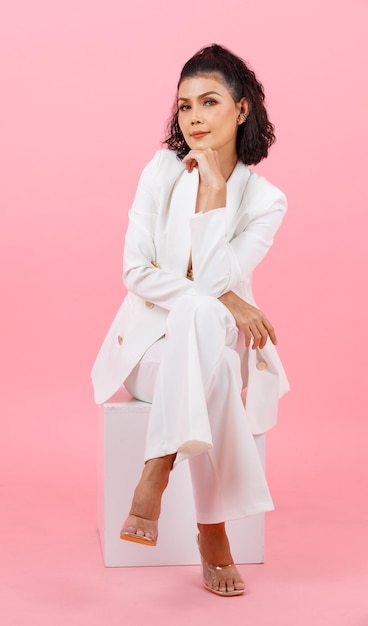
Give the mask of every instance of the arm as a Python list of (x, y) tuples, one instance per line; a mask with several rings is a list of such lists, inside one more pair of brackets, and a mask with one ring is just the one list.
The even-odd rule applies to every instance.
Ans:
[(274, 236), (281, 222), (286, 209), (286, 200), (284, 194), (263, 179), (256, 180), (257, 184), (254, 190), (250, 189), (245, 196), (243, 212), (247, 217), (244, 227), (230, 242), (227, 232), (227, 210), (220, 207), (223, 191), (221, 185), (221, 174), (218, 167), (218, 160), (212, 158), (212, 154), (207, 152), (193, 151), (185, 158), (188, 171), (198, 167), (204, 183), (205, 202), (203, 211), (192, 219), (192, 260), (196, 292), (217, 296), (233, 315), (239, 328), (245, 336), (245, 343), (249, 347), (253, 337), (253, 349), (264, 347), (269, 336), (274, 345), (278, 342), (271, 323), (261, 311), (245, 301), (233, 291), (246, 277), (250, 278), (255, 267), (263, 259), (273, 242)]
[(282, 221), (286, 208), (286, 199), (283, 193), (264, 179), (253, 174), (248, 182), (239, 212), (244, 227), (238, 225), (236, 237), (228, 234), (228, 216), (226, 183), (221, 170), (217, 153), (211, 150), (191, 150), (183, 160), (188, 172), (198, 169), (200, 177), (200, 212), (195, 214), (191, 220), (192, 265), (197, 293), (218, 297), (230, 290), (236, 289), (245, 278), (250, 278), (254, 269), (264, 257), (271, 246), (276, 232)]
[[(237, 326), (244, 333), (246, 346), (250, 346), (252, 340), (252, 349), (263, 348), (269, 336), (273, 344), (277, 343), (275, 332), (272, 325), (263, 312), (245, 301), (232, 290), (239, 290), (239, 286), (246, 276), (250, 277), (254, 269), (266, 254), (272, 243), (274, 235), (283, 217), (282, 205), (275, 203), (269, 206), (268, 212), (251, 221), (244, 231), (243, 231), (229, 243), (226, 236), (226, 229), (220, 230), (220, 223), (213, 230), (217, 235), (206, 247), (206, 237), (210, 237), (212, 231), (208, 222), (205, 228), (201, 227), (197, 229), (195, 240), (198, 245), (194, 247), (194, 238), (192, 238), (192, 249), (193, 267), (195, 279), (194, 285), (197, 291), (211, 288), (213, 296), (215, 294), (234, 316)], [(221, 223), (222, 216), (216, 214), (224, 210), (213, 212), (215, 220)], [(202, 245), (204, 250), (199, 250)]]
[[(272, 192), (259, 210), (260, 199), (253, 194), (245, 211), (247, 219), (243, 229), (231, 242), (228, 242), (226, 208), (217, 208), (219, 201), (215, 199), (212, 208), (209, 202), (206, 211), (194, 215), (191, 221), (192, 255), (194, 283), (188, 279), (154, 267), (152, 263), (156, 258), (154, 238), (157, 218), (157, 210), (152, 194), (153, 183), (157, 175), (160, 159), (160, 152), (143, 171), (129, 218), (129, 224), (125, 242), (123, 279), (128, 289), (139, 296), (150, 300), (166, 309), (170, 309), (178, 297), (187, 294), (203, 294), (221, 298), (222, 302), (229, 308), (248, 341), (250, 331), (256, 340), (257, 331), (254, 326), (254, 315), (258, 309), (247, 303), (241, 306), (242, 299), (234, 293), (245, 278), (250, 276), (254, 268), (264, 257), (272, 243), (274, 234), (281, 222), (286, 206), (285, 197), (281, 192), (267, 183)], [(259, 320), (261, 339), (255, 342), (253, 347), (262, 347), (262, 336), (264, 341), (264, 324)]]
[(252, 349), (263, 348), (266, 344), (268, 336), (274, 345), (278, 344), (274, 328), (263, 312), (245, 301), (232, 291), (230, 291), (219, 297), (219, 300), (227, 307), (234, 317), (238, 328), (242, 331), (245, 337), (245, 343), (248, 348), (253, 338)]
[[(152, 193), (158, 174), (159, 169), (166, 166), (161, 161), (161, 155), (159, 151), (149, 164), (143, 170), (132, 207), (129, 213), (129, 223), (125, 239), (123, 271), (123, 281), (128, 290), (143, 298), (151, 301), (166, 309), (170, 309), (178, 297), (185, 294), (194, 293), (193, 282), (184, 277), (157, 268), (153, 263), (156, 259), (156, 251), (154, 238), (157, 220), (157, 207)], [(172, 176), (172, 168), (171, 173), (167, 171), (167, 177)]]
[(238, 290), (240, 285), (246, 278), (250, 278), (254, 270), (266, 255), (272, 244), (276, 233), (282, 221), (286, 208), (285, 195), (267, 182), (265, 193), (249, 193), (249, 197), (245, 197), (243, 210), (244, 228), (229, 242), (227, 218), (227, 210), (222, 208), (193, 216), (191, 221), (192, 255), (193, 270), (196, 292), (217, 297), (231, 290)]

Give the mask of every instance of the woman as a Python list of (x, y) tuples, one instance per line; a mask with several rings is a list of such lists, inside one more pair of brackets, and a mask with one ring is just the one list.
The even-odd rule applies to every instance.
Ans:
[[(288, 390), (288, 383), (275, 349), (276, 337), (271, 323), (255, 305), (251, 287), (252, 271), (265, 255), (282, 220), (286, 207), (285, 195), (246, 166), (263, 160), (275, 138), (265, 109), (263, 87), (242, 60), (222, 47), (215, 45), (202, 49), (185, 64), (179, 79), (177, 96), (166, 142), (168, 149), (160, 150), (143, 171), (130, 215), (125, 244), (123, 277), (128, 293), (101, 348), (92, 372), (96, 402), (106, 402), (122, 384), (136, 397), (152, 403), (143, 473), (134, 493), (130, 512), (121, 530), (121, 539), (152, 545), (157, 542), (161, 497), (174, 464), (189, 459), (199, 532), (198, 543), (202, 558), (204, 587), (213, 592), (224, 596), (244, 594), (244, 583), (233, 561), (225, 528), (225, 521), (270, 510), (273, 506), (253, 437), (275, 425), (278, 397)], [(245, 408), (240, 394), (247, 387)]]

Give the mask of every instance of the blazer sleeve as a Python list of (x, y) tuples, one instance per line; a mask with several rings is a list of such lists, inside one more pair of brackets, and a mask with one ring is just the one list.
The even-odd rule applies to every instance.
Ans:
[(274, 237), (281, 223), (287, 207), (286, 198), (282, 192), (263, 179), (266, 193), (262, 199), (258, 194), (243, 203), (248, 206), (243, 207), (245, 226), (229, 241), (227, 214), (226, 208), (220, 208), (204, 213), (195, 214), (191, 221), (192, 258), (195, 291), (199, 294), (218, 297), (230, 290), (237, 290), (243, 281), (250, 278), (254, 269), (263, 259), (273, 243)]
[[(182, 276), (158, 268), (152, 263), (156, 260), (155, 233), (158, 216), (155, 198), (157, 194), (157, 180), (165, 180), (165, 189), (170, 190), (170, 178), (173, 174), (172, 167), (168, 167), (167, 172), (163, 171), (167, 165), (161, 158), (162, 151), (158, 151), (153, 159), (143, 170), (132, 207), (129, 213), (129, 221), (125, 239), (123, 269), (123, 281), (129, 291), (166, 309), (170, 310), (178, 297), (188, 294), (195, 294), (193, 282)], [(174, 177), (178, 174), (175, 170)], [(158, 179), (158, 171), (160, 175)]]

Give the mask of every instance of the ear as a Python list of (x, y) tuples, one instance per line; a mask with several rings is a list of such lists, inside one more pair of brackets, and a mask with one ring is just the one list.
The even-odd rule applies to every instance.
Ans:
[(248, 116), (250, 109), (250, 107), (247, 99), (245, 97), (241, 99), (239, 103), (240, 107), (240, 112)]
[(245, 122), (250, 110), (250, 107), (248, 102), (246, 98), (244, 97), (237, 103), (238, 115), (237, 121), (239, 126)]

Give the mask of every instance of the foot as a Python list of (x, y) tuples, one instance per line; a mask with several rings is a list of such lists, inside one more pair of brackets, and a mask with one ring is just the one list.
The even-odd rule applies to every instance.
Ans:
[(161, 509), (161, 500), (163, 492), (167, 485), (170, 473), (176, 455), (174, 454), (146, 461), (141, 478), (135, 490), (130, 512), (128, 517), (124, 523), (120, 533), (121, 539), (134, 541), (148, 545), (156, 545), (158, 533), (158, 520)]
[(158, 533), (158, 522), (139, 517), (131, 514), (128, 517), (125, 521), (120, 533), (120, 538), (126, 540), (149, 545), (155, 546), (157, 541)]
[(203, 570), (203, 580), (205, 588), (214, 593), (221, 595), (239, 595), (245, 592), (245, 587), (244, 582), (235, 565), (232, 557), (228, 540), (225, 529), (225, 523), (219, 524), (198, 524), (199, 534), (198, 540), (200, 553), (201, 553)]

